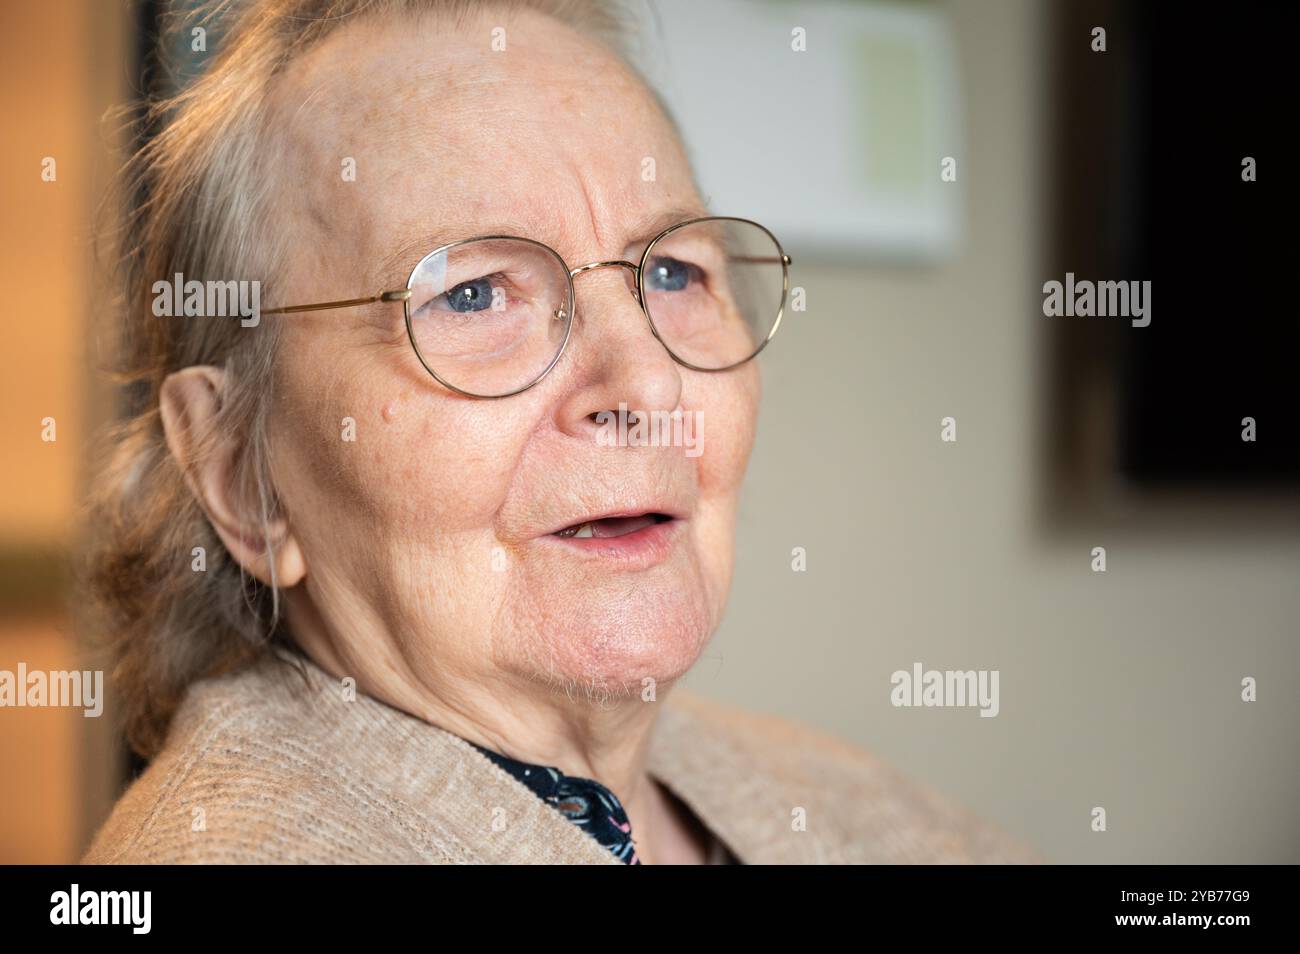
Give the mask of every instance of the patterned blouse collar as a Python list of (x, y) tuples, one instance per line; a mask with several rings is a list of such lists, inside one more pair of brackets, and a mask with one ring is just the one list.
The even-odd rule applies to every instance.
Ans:
[(629, 820), (621, 803), (613, 792), (595, 780), (565, 775), (556, 768), (522, 762), (470, 742), (473, 746), (595, 839), (626, 864), (641, 864), (636, 853)]

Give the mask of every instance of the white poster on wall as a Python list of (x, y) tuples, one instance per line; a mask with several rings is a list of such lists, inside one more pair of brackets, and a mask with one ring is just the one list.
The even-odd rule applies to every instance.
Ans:
[(680, 124), (711, 212), (753, 217), (767, 224), (791, 250), (821, 256), (935, 261), (952, 253), (960, 237), (962, 172), (957, 64), (945, 8), (938, 2), (764, 2), (760, 0), (650, 0), (642, 10), (645, 20), (639, 66), (661, 93)]

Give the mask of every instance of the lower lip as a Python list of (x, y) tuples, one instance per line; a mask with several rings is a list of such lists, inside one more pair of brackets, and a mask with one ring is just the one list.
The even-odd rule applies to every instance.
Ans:
[(638, 568), (653, 566), (665, 560), (671, 553), (684, 520), (673, 519), (648, 526), (634, 532), (615, 537), (599, 538), (558, 537), (550, 534), (540, 539), (562, 547), (581, 556)]

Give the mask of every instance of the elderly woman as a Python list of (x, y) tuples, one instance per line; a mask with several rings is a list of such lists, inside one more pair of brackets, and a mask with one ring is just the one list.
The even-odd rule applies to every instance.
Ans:
[[(998, 861), (1024, 858), (1018, 844), (854, 748), (799, 726), (722, 706), (674, 689), (719, 625), (730, 584), (737, 500), (754, 436), (760, 386), (756, 355), (778, 331), (791, 262), (768, 230), (746, 218), (709, 217), (671, 119), (621, 54), (620, 20), (599, 0), (465, 3), (434, 0), (266, 0), (247, 5), (203, 79), (158, 112), (162, 128), (133, 162), (128, 182), (144, 197), (126, 243), (128, 408), (97, 503), (103, 529), (90, 580), (114, 634), (118, 699), (132, 745), (150, 761), (93, 841), (89, 862), (441, 862), (689, 863)], [(157, 304), (171, 282), (257, 282), (259, 307), (216, 316), (200, 290), (179, 313)], [(647, 436), (680, 433), (683, 419), (702, 427), (692, 447)]]

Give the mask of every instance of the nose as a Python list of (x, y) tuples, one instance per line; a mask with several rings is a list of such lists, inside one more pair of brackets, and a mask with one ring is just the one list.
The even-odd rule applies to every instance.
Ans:
[(632, 412), (673, 411), (681, 401), (681, 370), (657, 337), (640, 303), (640, 296), (634, 279), (638, 265), (626, 260), (602, 260), (570, 269), (571, 278), (601, 268), (625, 269), (625, 284), (635, 304), (616, 296), (595, 296), (588, 293), (586, 305), (577, 309), (585, 332), (574, 356), (570, 391), (563, 402), (561, 427), (572, 435), (594, 439), (595, 432), (602, 428), (602, 412), (618, 413), (620, 403)]

